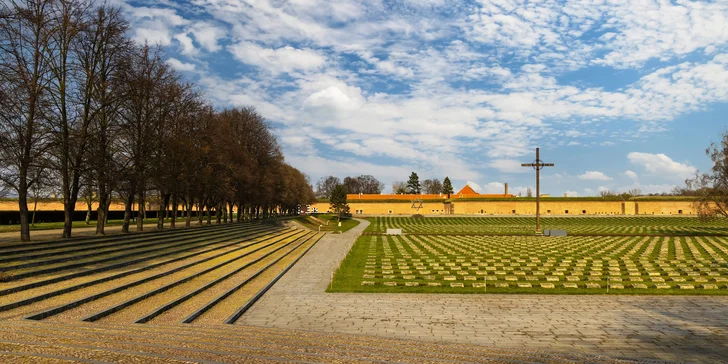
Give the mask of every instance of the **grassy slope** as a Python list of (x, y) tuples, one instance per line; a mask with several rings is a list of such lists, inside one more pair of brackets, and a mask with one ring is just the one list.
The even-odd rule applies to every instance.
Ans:
[(328, 221), (329, 225), (322, 224), (308, 216), (302, 216), (297, 218), (296, 221), (302, 224), (312, 230), (318, 230), (319, 225), (323, 225), (320, 231), (345, 232), (358, 225), (359, 225), (359, 221), (351, 218), (342, 217), (342, 227), (337, 227), (337, 215), (333, 214), (319, 214), (315, 217), (325, 222)]
[[(389, 282), (398, 282), (397, 286), (392, 287), (382, 285), (382, 279), (363, 279), (362, 277), (368, 253), (370, 239), (378, 237), (363, 236), (358, 239), (345, 259), (335, 274), (332, 286), (326, 291), (331, 292), (389, 293), (456, 293), (467, 294), (482, 293), (505, 294), (597, 294), (628, 295), (632, 294), (641, 295), (728, 295), (728, 289), (708, 290), (694, 289), (690, 290), (670, 289), (634, 289), (626, 287), (636, 282), (621, 282), (625, 288), (616, 290), (612, 289), (607, 291), (605, 282), (600, 282), (603, 288), (597, 289), (580, 288), (570, 289), (559, 287), (564, 283), (570, 283), (564, 280), (557, 282), (533, 281), (529, 282), (519, 281), (521, 283), (531, 283), (534, 288), (496, 288), (490, 280), (487, 289), (472, 287), (472, 283), (484, 283), (483, 277), (479, 276), (477, 281), (467, 281), (457, 280), (456, 282), (465, 283), (465, 287), (450, 287), (449, 282), (437, 281), (444, 284), (440, 287), (429, 287), (425, 286), (411, 287), (404, 287), (405, 280), (401, 278), (391, 279), (385, 279)], [(377, 281), (377, 285), (371, 286), (361, 286), (362, 280)], [(554, 283), (555, 288), (548, 289), (540, 288), (539, 283)], [(383, 256), (381, 249), (377, 249), (377, 261)], [(651, 287), (652, 283), (644, 276), (646, 282), (641, 282)], [(498, 280), (499, 284), (505, 282), (502, 276)], [(684, 282), (696, 286), (700, 283)], [(422, 284), (423, 280), (414, 280)], [(580, 281), (580, 286), (587, 281)], [(394, 260), (401, 257), (395, 255)], [(516, 282), (508, 282), (513, 286)], [(717, 285), (722, 286), (724, 282)], [(709, 284), (716, 284), (714, 281)]]
[[(568, 233), (579, 234), (644, 234), (701, 235), (728, 234), (728, 219), (718, 218), (702, 221), (696, 217), (676, 216), (648, 216), (590, 217), (541, 217), (542, 229), (565, 229)], [(434, 217), (415, 219), (408, 217), (379, 217), (367, 218), (371, 223), (364, 232), (383, 233), (388, 228), (403, 228), (404, 233), (499, 234), (516, 234), (529, 235), (534, 233), (536, 221), (535, 217), (518, 217), (495, 216), (491, 217)]]
[[(63, 229), (64, 223), (62, 222), (50, 222), (46, 223), (37, 223), (33, 226), (29, 230), (34, 231), (56, 229)], [(13, 224), (11, 225), (0, 225), (0, 233), (11, 232), (20, 232), (20, 224)], [(91, 220), (88, 225), (83, 221), (73, 221), (73, 228), (77, 228), (96, 227), (96, 220)], [(123, 220), (109, 220), (106, 226), (119, 226), (123, 224)], [(156, 224), (158, 220), (156, 219), (145, 219), (145, 225), (150, 224)], [(135, 226), (136, 222), (132, 222), (131, 225)], [(171, 219), (164, 220), (168, 223)], [(178, 224), (181, 219), (178, 218)]]
[[(391, 287), (382, 285), (381, 271), (377, 271), (377, 279), (363, 279), (364, 269), (370, 247), (370, 239), (377, 239), (376, 260), (380, 261), (384, 254), (381, 248), (381, 240), (384, 236), (363, 236), (358, 239), (335, 275), (331, 292), (354, 292), (461, 293), (485, 293), (485, 288), (472, 288), (472, 283), (484, 283), (483, 276), (478, 276), (478, 281), (455, 281), (466, 284), (464, 288), (449, 287), (449, 282), (441, 282), (443, 287), (405, 287), (401, 275), (394, 279), (385, 279), (388, 281), (397, 282), (399, 286)], [(705, 233), (717, 228), (724, 229), (725, 222), (721, 220), (702, 222), (696, 218), (680, 217), (635, 217), (619, 221), (609, 217), (590, 217), (571, 220), (572, 224), (569, 228), (576, 229), (607, 230), (615, 225), (619, 225), (641, 230), (651, 233), (661, 234), (667, 232), (682, 236), (687, 235), (698, 237), (709, 235)], [(531, 288), (496, 288), (490, 281), (486, 292), (493, 293), (526, 294), (530, 293), (547, 294), (607, 294), (605, 282), (600, 282), (604, 288), (598, 289), (579, 288), (575, 289), (558, 288), (567, 281), (552, 282), (557, 286), (553, 289)], [(399, 224), (386, 224), (390, 227), (406, 222), (411, 223), (410, 228), (416, 229), (419, 224), (427, 228), (428, 232), (435, 232), (439, 229), (451, 233), (453, 229), (468, 231), (468, 221), (458, 220), (462, 218), (436, 218), (422, 219), (394, 218)], [(633, 283), (626, 280), (622, 283), (626, 289), (615, 290), (611, 289), (608, 294), (722, 295), (728, 294), (728, 289), (712, 290), (681, 290), (676, 288), (664, 290), (652, 289), (632, 289), (627, 287)], [(476, 234), (488, 229), (502, 227), (503, 219), (534, 219), (526, 217), (510, 217), (500, 218), (478, 217), (474, 222), (481, 222), (469, 231)], [(376, 225), (377, 218), (368, 218), (372, 223), (366, 230), (372, 232), (379, 232), (386, 228), (380, 219)], [(686, 260), (690, 261), (689, 249), (686, 244), (686, 239), (696, 239), (683, 236), (679, 241), (686, 255)], [(378, 284), (373, 286), (361, 286), (362, 280), (374, 280)], [(597, 243), (609, 238), (595, 236), (580, 239), (591, 239)], [(441, 241), (451, 239), (446, 235), (430, 237), (436, 241)], [(649, 261), (654, 261), (658, 258), (656, 250), (648, 255)], [(630, 237), (630, 247), (642, 238)], [(651, 283), (647, 276), (643, 275), (644, 283), (651, 287)], [(694, 247), (706, 257), (704, 249), (698, 245)], [(674, 246), (670, 246), (670, 253), (674, 260)], [(531, 281), (535, 287), (545, 281)], [(403, 258), (396, 253), (392, 261)], [(590, 258), (591, 254), (585, 252), (583, 258)], [(707, 282), (721, 286), (726, 283)], [(697, 286), (702, 283), (684, 282)], [(724, 244), (728, 244), (724, 238), (714, 238), (722, 240)], [(498, 282), (504, 282), (503, 277), (499, 277)], [(558, 254), (555, 258), (559, 260), (563, 258)], [(421, 284), (426, 281), (417, 280)], [(581, 280), (580, 285), (587, 282)], [(648, 239), (663, 239), (656, 237)], [(674, 285), (676, 282), (666, 282)]]

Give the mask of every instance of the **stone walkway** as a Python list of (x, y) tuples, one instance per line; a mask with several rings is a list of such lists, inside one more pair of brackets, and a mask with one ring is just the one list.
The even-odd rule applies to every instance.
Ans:
[(664, 296), (536, 295), (376, 294), (325, 293), (331, 275), (368, 222), (362, 221), (360, 225), (341, 235), (328, 234), (268, 292), (238, 323), (248, 325), (382, 336), (491, 345), (496, 347), (573, 352), (624, 357), (707, 363), (728, 362), (728, 297)]

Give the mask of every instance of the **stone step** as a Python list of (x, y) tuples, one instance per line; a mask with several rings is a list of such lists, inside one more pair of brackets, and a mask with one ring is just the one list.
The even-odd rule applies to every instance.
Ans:
[[(36, 313), (27, 318), (37, 320), (46, 319), (52, 316), (60, 315), (52, 318), (54, 320), (81, 319), (92, 313), (118, 304), (142, 292), (148, 292), (162, 285), (180, 280), (191, 279), (237, 259), (241, 259), (259, 250), (286, 238), (279, 238), (273, 239), (266, 239), (246, 244), (231, 251), (218, 254), (171, 269), (162, 269), (149, 274), (142, 275), (133, 281), (127, 281), (120, 285), (116, 284), (112, 288), (106, 287), (95, 288), (92, 294), (81, 296), (75, 293), (73, 302), (67, 302), (62, 305)], [(301, 234), (300, 231), (293, 234)]]
[[(60, 274), (54, 277), (47, 277), (47, 279), (27, 278), (15, 285), (2, 285), (0, 289), (0, 296), (4, 296), (12, 293), (24, 291), (30, 289), (70, 280), (74, 278), (82, 277), (97, 273), (109, 271), (120, 268), (126, 268), (140, 263), (181, 253), (192, 251), (201, 247), (210, 246), (220, 243), (230, 242), (229, 239), (219, 237), (209, 240), (203, 240), (192, 245), (183, 247), (183, 249), (173, 249), (163, 252), (146, 256), (137, 256), (131, 259), (119, 261), (106, 265), (96, 266), (91, 269), (85, 269), (69, 274)], [(257, 230), (247, 230), (246, 233), (236, 237), (236, 239), (243, 238), (253, 238), (277, 231), (284, 231), (283, 229), (273, 230), (275, 229)], [(178, 256), (169, 261), (179, 260), (185, 258)], [(234, 241), (230, 245), (240, 242), (240, 240), (231, 240)], [(163, 263), (155, 263), (154, 266), (156, 266)]]
[(150, 247), (142, 248), (137, 251), (133, 248), (122, 249), (111, 252), (99, 252), (83, 255), (79, 257), (67, 256), (56, 259), (41, 259), (29, 262), (21, 262), (0, 268), (0, 271), (10, 272), (12, 280), (71, 269), (84, 267), (90, 265), (108, 262), (136, 256), (141, 254), (160, 251), (169, 247), (173, 247), (186, 244), (191, 244), (217, 238), (233, 238), (242, 231), (236, 229), (226, 230), (200, 236), (192, 235), (185, 239), (165, 245), (153, 245)]
[(170, 234), (162, 234), (156, 231), (152, 234), (144, 234), (131, 237), (123, 235), (97, 241), (78, 243), (64, 243), (58, 240), (57, 245), (53, 245), (42, 247), (33, 247), (22, 249), (16, 249), (0, 252), (0, 263), (19, 261), (24, 261), (63, 254), (77, 253), (109, 247), (117, 247), (152, 242), (193, 235), (200, 236), (217, 232), (227, 229), (245, 229), (260, 228), (260, 226), (254, 226), (247, 224), (226, 224), (228, 225), (214, 226), (214, 229), (208, 228), (169, 230)]
[[(149, 313), (160, 314), (166, 310), (189, 299), (230, 278), (241, 272), (245, 273), (251, 269), (246, 269), (271, 256), (275, 257), (291, 246), (297, 244), (309, 234), (293, 236), (279, 240), (273, 244), (264, 246), (238, 258), (224, 262), (191, 279), (187, 278), (164, 285), (129, 300), (88, 317), (83, 321), (94, 321), (98, 320), (120, 322), (130, 322), (144, 323), (146, 320), (139, 320), (140, 314)], [(162, 307), (159, 307), (160, 303), (164, 303)]]

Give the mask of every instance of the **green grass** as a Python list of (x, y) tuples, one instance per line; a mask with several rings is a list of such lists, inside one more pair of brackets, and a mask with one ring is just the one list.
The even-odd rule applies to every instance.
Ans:
[[(44, 223), (37, 223), (33, 226), (29, 227), (31, 231), (36, 231), (56, 229), (61, 229), (65, 226), (63, 222), (48, 222)], [(20, 232), (20, 224), (13, 224), (11, 225), (0, 225), (0, 233), (13, 232)], [(85, 221), (74, 221), (72, 225), (74, 229), (79, 228), (92, 227), (96, 227), (96, 220), (91, 220), (89, 224), (86, 224)], [(123, 224), (123, 220), (109, 220), (105, 226), (119, 226)], [(145, 225), (156, 224), (158, 220), (155, 218), (153, 219), (145, 219)], [(184, 224), (184, 218), (178, 218), (177, 220), (178, 224), (181, 220)], [(168, 223), (172, 219), (166, 219), (164, 223)], [(136, 226), (136, 222), (131, 222), (131, 226)], [(197, 221), (194, 218), (193, 221)]]
[(303, 216), (296, 218), (296, 221), (302, 224), (312, 230), (318, 230), (321, 224), (321, 231), (338, 232), (345, 232), (358, 225), (359, 225), (359, 221), (356, 220), (349, 217), (342, 217), (341, 223), (341, 227), (338, 226), (337, 220), (338, 218), (336, 214), (319, 214), (311, 216)]
[[(330, 292), (486, 293), (486, 287), (474, 287), (473, 283), (479, 284), (486, 283), (487, 293), (593, 294), (613, 294), (728, 295), (728, 239), (721, 237), (572, 237), (553, 238), (530, 236), (517, 237), (485, 236), (434, 236), (411, 235), (407, 236), (363, 236), (358, 239), (336, 273)], [(657, 280), (662, 280), (671, 288), (663, 289), (653, 288)], [(606, 289), (608, 283), (623, 285), (623, 289)], [(517, 283), (530, 283), (534, 288), (519, 288)], [(699, 287), (704, 284), (714, 285), (720, 289), (704, 289)], [(541, 283), (552, 283), (556, 288), (540, 288)], [(579, 288), (563, 288), (564, 283), (575, 283)], [(631, 284), (646, 284), (646, 289), (631, 288)], [(695, 289), (679, 289), (678, 284), (692, 285)], [(587, 288), (587, 284), (599, 284), (602, 288)], [(465, 287), (451, 287), (449, 283), (460, 283)], [(566, 277), (579, 277), (579, 281), (569, 281)], [(418, 286), (405, 286), (406, 282), (418, 283)], [(439, 287), (427, 286), (428, 283), (440, 283)], [(500, 288), (497, 284), (508, 284), (508, 288)], [(393, 281), (397, 286), (385, 286)], [(372, 281), (375, 285), (361, 285)], [(550, 282), (547, 277), (559, 280)]]
[[(602, 217), (590, 216), (572, 217), (541, 217), (542, 229), (564, 229), (570, 234), (592, 234), (596, 235), (605, 234), (636, 234), (701, 235), (728, 235), (728, 220), (721, 218), (716, 218), (705, 221), (693, 216), (606, 216)], [(387, 228), (402, 228), (404, 233), (419, 234), (519, 234), (523, 235), (535, 233), (536, 217), (513, 217), (493, 216), (491, 217), (430, 217), (422, 218), (400, 217), (379, 217), (367, 218), (371, 223), (364, 231), (368, 233), (384, 233)]]

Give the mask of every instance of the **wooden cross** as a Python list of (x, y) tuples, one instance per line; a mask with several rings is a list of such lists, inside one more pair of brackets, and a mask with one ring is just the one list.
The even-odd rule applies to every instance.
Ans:
[(544, 163), (540, 159), (540, 155), (539, 148), (536, 148), (536, 160), (532, 163), (524, 163), (520, 165), (523, 167), (533, 167), (536, 171), (536, 214), (537, 220), (536, 229), (536, 233), (541, 233), (540, 224), (540, 170), (545, 167), (551, 167), (555, 165), (552, 163)]

